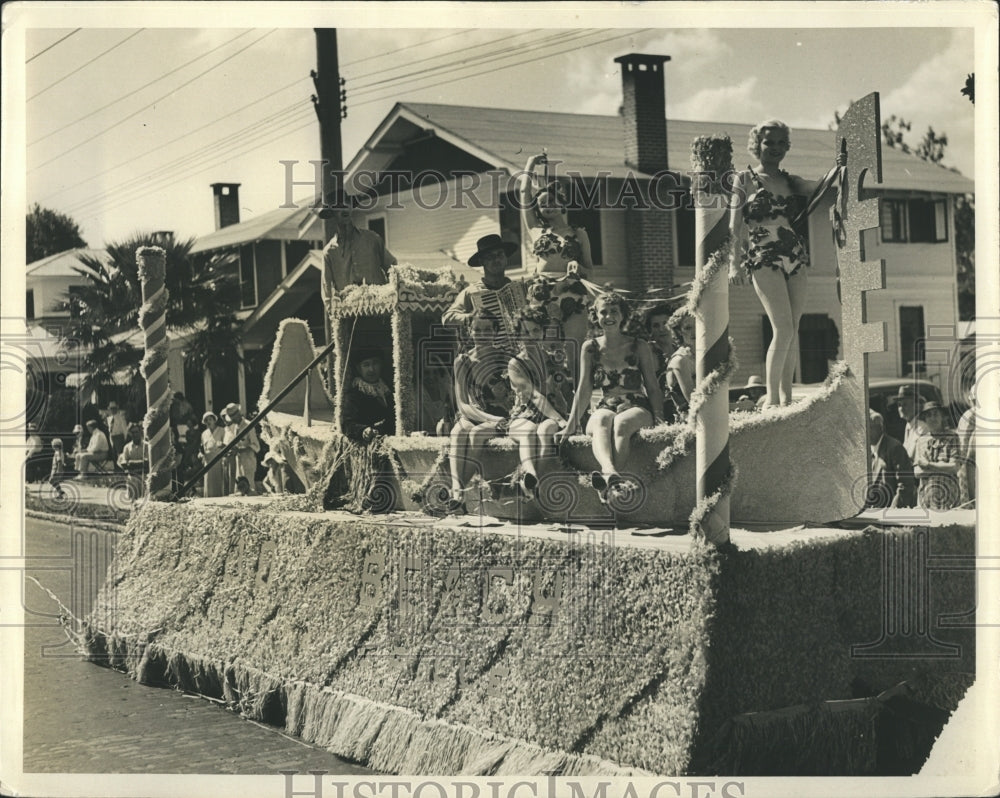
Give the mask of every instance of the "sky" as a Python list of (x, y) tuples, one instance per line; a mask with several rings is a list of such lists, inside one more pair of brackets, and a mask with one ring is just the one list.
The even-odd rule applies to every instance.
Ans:
[[(486, 3), (477, 15), (427, 4), (422, 13), (392, 14), (392, 24), (412, 27), (377, 28), (388, 20), (345, 4), (342, 16), (249, 13), (271, 4), (235, 4), (231, 13), (206, 20), (184, 11), (200, 4), (188, 4), (171, 18), (122, 13), (88, 25), (54, 11), (24, 33), (25, 208), (37, 203), (73, 217), (89, 245), (98, 247), (138, 231), (170, 230), (185, 238), (214, 230), (211, 182), (240, 183), (241, 219), (277, 208), (284, 200), (284, 159), (302, 163), (295, 177), (310, 177), (309, 160), (319, 158), (319, 130), (310, 99), (314, 89), (309, 73), (317, 65), (314, 26), (338, 28), (338, 58), (346, 85), (348, 114), (342, 128), (344, 162), (349, 161), (399, 100), (614, 115), (621, 101), (621, 77), (613, 58), (631, 51), (671, 55), (665, 71), (667, 118), (746, 123), (777, 117), (794, 127), (826, 129), (851, 100), (878, 90), (884, 119), (894, 114), (912, 122), (911, 141), (915, 144), (928, 126), (948, 137), (946, 164), (974, 177), (974, 106), (959, 92), (975, 66), (972, 27), (883, 27), (889, 17), (873, 18), (877, 27), (819, 27), (801, 13), (778, 16), (731, 4), (711, 4), (714, 9), (731, 8), (732, 14), (693, 12), (684, 4), (607, 5), (549, 7), (542, 3), (510, 15)], [(826, 20), (834, 25), (859, 24), (857, 15), (844, 13)], [(750, 28), (711, 28), (720, 21)]]

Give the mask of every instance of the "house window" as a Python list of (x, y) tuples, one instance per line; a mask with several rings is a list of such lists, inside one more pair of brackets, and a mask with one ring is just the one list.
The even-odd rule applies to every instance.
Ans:
[[(585, 198), (588, 194), (583, 182), (579, 180), (574, 180), (573, 190), (570, 195), (570, 206), (567, 213), (567, 220), (572, 227), (583, 227), (586, 231), (590, 245), (592, 262), (595, 267), (603, 265), (603, 249), (601, 216), (599, 202), (587, 202)], [(594, 185), (589, 188), (593, 191)]]
[(34, 293), (33, 289), (26, 290), (26, 319), (30, 321), (35, 318), (34, 301)]
[(695, 214), (690, 193), (686, 193), (679, 207), (674, 211), (675, 217), (678, 266), (685, 267), (695, 267)]
[(241, 308), (251, 308), (257, 306), (257, 295), (254, 262), (254, 245), (245, 245), (240, 247), (239, 258), (239, 267)]
[(904, 377), (924, 374), (926, 369), (925, 356), (925, 339), (924, 314), (922, 306), (899, 306), (899, 331), (901, 366), (900, 374)]
[(314, 247), (315, 242), (304, 240), (285, 241), (286, 250), (285, 261), (286, 268), (285, 271), (285, 276), (299, 266), (302, 261)]
[(883, 199), (880, 204), (880, 226), (882, 241), (900, 243), (939, 243), (948, 241), (947, 208), (946, 200), (910, 199)]

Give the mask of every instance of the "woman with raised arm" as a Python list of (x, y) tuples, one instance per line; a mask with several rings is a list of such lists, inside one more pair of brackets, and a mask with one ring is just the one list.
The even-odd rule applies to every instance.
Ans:
[(593, 298), (582, 280), (586, 278), (593, 266), (590, 240), (585, 228), (571, 226), (567, 214), (568, 201), (564, 187), (554, 180), (544, 184), (543, 179), (536, 174), (537, 165), (548, 163), (545, 153), (529, 157), (519, 181), (519, 204), (522, 211), (522, 219), (530, 237), (532, 251), (538, 261), (537, 273), (553, 278), (553, 297), (559, 303), (561, 318), (553, 320), (561, 323), (564, 337), (575, 344), (574, 359), (578, 357), (579, 348), (587, 337), (588, 327), (587, 313)]
[(456, 419), (450, 434), (449, 462), (451, 477), (451, 493), (448, 508), (451, 513), (465, 512), (465, 503), (462, 497), (465, 484), (475, 471), (481, 470), (481, 444), (497, 433), (504, 423), (513, 401), (506, 374), (508, 355), (495, 345), (495, 339), (500, 329), (500, 320), (486, 311), (478, 311), (471, 319), (469, 329), (472, 344), (469, 350), (458, 355), (454, 364), (454, 394), (456, 405)]
[(628, 464), (632, 436), (639, 430), (662, 422), (663, 397), (656, 378), (655, 360), (648, 342), (627, 334), (624, 330), (627, 314), (624, 300), (620, 294), (609, 292), (598, 296), (592, 308), (592, 315), (602, 334), (585, 342), (582, 348), (578, 385), (566, 427), (554, 436), (559, 444), (575, 433), (584, 412), (589, 409), (593, 392), (599, 389), (601, 397), (587, 424), (586, 431), (591, 437), (594, 455), (602, 470), (591, 473), (591, 484), (606, 502), (610, 490), (632, 488), (619, 474), (619, 470)]
[[(796, 359), (795, 352), (799, 323), (806, 304), (807, 292), (808, 245), (807, 210), (815, 200), (820, 181), (810, 181), (784, 171), (780, 165), (790, 148), (790, 130), (782, 121), (768, 120), (751, 128), (747, 149), (758, 161), (757, 165), (739, 173), (734, 185), (734, 194), (743, 201), (741, 207), (733, 210), (730, 221), (733, 245), (729, 279), (735, 284), (744, 284), (749, 276), (771, 324), (772, 339), (765, 358), (767, 392), (764, 407), (789, 404), (792, 400), (791, 387)], [(837, 166), (846, 165), (846, 153), (837, 156)]]

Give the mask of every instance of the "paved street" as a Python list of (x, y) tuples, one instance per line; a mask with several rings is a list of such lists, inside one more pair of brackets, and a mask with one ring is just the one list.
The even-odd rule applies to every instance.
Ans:
[[(209, 701), (168, 689), (141, 686), (125, 675), (79, 659), (56, 620), (40, 615), (27, 615), (30, 625), (25, 634), (25, 679), (24, 772), (145, 773), (274, 774), (281, 770), (324, 770), (332, 774), (354, 774), (371, 772), (271, 729), (246, 720)], [(36, 579), (76, 613), (78, 609), (89, 610), (95, 588), (74, 565), (72, 528), (66, 524), (29, 517), (26, 521), (28, 576)], [(77, 525), (76, 562), (100, 568), (106, 565), (99, 553), (110, 532)], [(25, 587), (25, 606), (33, 613), (58, 613), (58, 604), (29, 578)]]

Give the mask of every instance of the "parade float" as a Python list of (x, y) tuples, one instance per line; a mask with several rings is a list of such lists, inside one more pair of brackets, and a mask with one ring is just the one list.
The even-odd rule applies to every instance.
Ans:
[[(434, 495), (447, 481), (445, 441), (422, 424), (418, 374), (448, 365), (455, 341), (436, 323), (460, 287), (450, 276), (397, 268), (384, 286), (350, 288), (331, 306), (332, 359), (317, 352), (304, 323), (289, 319), (281, 327), (261, 400), (263, 438), (284, 457), (307, 491), (297, 496), (147, 503), (134, 514), (119, 540), (112, 574), (84, 628), (82, 646), (90, 658), (126, 670), (142, 683), (174, 685), (220, 700), (248, 717), (271, 723), (342, 756), (388, 773), (470, 775), (862, 775), (876, 773), (888, 749), (907, 747), (918, 767), (941, 725), (901, 735), (886, 723), (886, 705), (901, 698), (948, 715), (975, 675), (974, 525), (970, 515), (913, 511), (905, 524), (844, 526), (863, 507), (867, 472), (865, 353), (881, 347), (878, 325), (863, 317), (863, 292), (881, 287), (879, 263), (865, 261), (859, 232), (876, 224), (877, 201), (863, 193), (879, 181), (877, 95), (854, 104), (840, 125), (855, 171), (844, 187), (846, 242), (840, 257), (845, 355), (818, 396), (792, 406), (733, 420), (719, 410), (730, 366), (716, 217), (707, 212), (699, 225), (702, 256), (692, 300), (699, 316), (699, 391), (690, 422), (643, 431), (634, 450), (640, 493), (628, 506), (604, 507), (583, 478), (595, 467), (585, 435), (564, 444), (561, 468), (529, 503), (503, 484), (517, 463), (509, 441), (497, 439), (467, 516), (445, 516)], [(365, 458), (340, 435), (339, 403), (349, 351), (360, 340), (391, 350), (397, 435), (372, 442), (395, 464), (385, 481), (386, 513), (362, 515), (324, 511), (332, 475), (348, 467), (347, 483), (363, 477)], [(330, 392), (311, 365), (323, 360)]]

